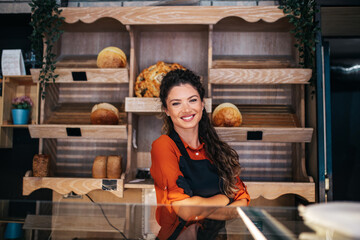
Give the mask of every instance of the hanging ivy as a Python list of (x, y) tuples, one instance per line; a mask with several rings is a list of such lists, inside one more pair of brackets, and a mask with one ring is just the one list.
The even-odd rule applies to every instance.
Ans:
[[(36, 66), (41, 68), (39, 77), (40, 89), (42, 99), (44, 99), (46, 94), (45, 90), (48, 83), (51, 82), (55, 82), (58, 75), (53, 74), (56, 68), (55, 64), (56, 64), (55, 58), (56, 56), (53, 52), (54, 45), (61, 35), (63, 31), (60, 28), (65, 17), (60, 17), (61, 11), (63, 10), (59, 10), (59, 6), (56, 2), (56, 0), (32, 0), (29, 4), (32, 12), (30, 25), (33, 27), (33, 31), (30, 37), (32, 50), (36, 57)], [(43, 55), (44, 43), (46, 44), (46, 50), (45, 55)]]
[(306, 68), (315, 69), (315, 49), (317, 41), (316, 40), (316, 35), (319, 30), (318, 24), (315, 20), (315, 13), (318, 12), (315, 0), (281, 0), (279, 8), (283, 10), (284, 14), (289, 18), (289, 22), (293, 24), (294, 27), (291, 31), (297, 41), (294, 46), (298, 49), (300, 59), (299, 64)]

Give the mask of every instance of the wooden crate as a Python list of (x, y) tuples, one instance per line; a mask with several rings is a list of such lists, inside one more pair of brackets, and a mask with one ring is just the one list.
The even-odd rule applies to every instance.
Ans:
[(25, 95), (30, 97), (34, 104), (31, 111), (31, 115), (29, 120), (29, 124), (37, 124), (39, 117), (39, 106), (38, 85), (31, 80), (31, 76), (4, 76), (4, 77), (1, 83), (2, 85), (2, 97), (0, 97), (0, 148), (11, 148), (12, 146), (13, 128), (21, 128), (29, 126), (27, 125), (14, 125), (13, 123), (11, 111), (12, 107), (11, 103), (13, 98), (18, 97)]
[(30, 97), (33, 102), (33, 105), (29, 122), (29, 124), (38, 124), (38, 117), (39, 97), (39, 93), (38, 84), (33, 82), (30, 76), (4, 76), (3, 83), (2, 81), (3, 86), (2, 99), (3, 99), (2, 104), (2, 110), (1, 127), (19, 127), (18, 125), (14, 125), (12, 121), (11, 111), (12, 107), (12, 99), (16, 97), (24, 96), (25, 95)]

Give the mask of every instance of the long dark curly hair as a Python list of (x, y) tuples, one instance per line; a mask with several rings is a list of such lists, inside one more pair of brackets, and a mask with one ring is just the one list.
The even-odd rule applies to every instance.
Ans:
[[(241, 168), (239, 162), (239, 157), (236, 151), (225, 142), (221, 141), (207, 114), (205, 107), (202, 113), (202, 117), (199, 123), (199, 128), (198, 132), (199, 136), (199, 141), (204, 144), (206, 154), (216, 167), (219, 176), (223, 181), (223, 189), (225, 194), (229, 197), (233, 197), (237, 188), (236, 183), (236, 176), (239, 176)], [(170, 72), (163, 78), (160, 88), (160, 97), (163, 109), (167, 109), (166, 100), (170, 90), (175, 86), (178, 86), (184, 84), (191, 84), (198, 92), (202, 101), (204, 101), (205, 89), (200, 81), (200, 77), (189, 70), (182, 70), (178, 69)], [(162, 129), (162, 134), (168, 134), (175, 129), (170, 116), (169, 118), (164, 112), (162, 116), (164, 123)]]

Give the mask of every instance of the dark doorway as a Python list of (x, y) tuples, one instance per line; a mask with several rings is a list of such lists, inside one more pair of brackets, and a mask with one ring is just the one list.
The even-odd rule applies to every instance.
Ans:
[(360, 38), (338, 38), (336, 39), (328, 39), (330, 50), (330, 70), (331, 92), (331, 108), (332, 154), (333, 190), (333, 200), (360, 201), (360, 190), (359, 186), (360, 180), (360, 90)]

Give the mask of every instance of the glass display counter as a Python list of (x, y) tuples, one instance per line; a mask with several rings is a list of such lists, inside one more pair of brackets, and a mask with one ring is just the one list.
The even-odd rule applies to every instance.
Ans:
[[(33, 203), (33, 211), (26, 210), (22, 219), (17, 223), (22, 224), (23, 234), (23, 239), (155, 239), (160, 228), (156, 221), (155, 216), (157, 205), (100, 203), (92, 202), (54, 202), (38, 201)], [(224, 228), (220, 230), (219, 235), (217, 239), (298, 239), (301, 233), (312, 232), (304, 223), (296, 207), (244, 207), (240, 208), (232, 207), (227, 207), (226, 217), (231, 219), (226, 220)], [(10, 216), (3, 216), (1, 222), (4, 223), (12, 217)], [(199, 207), (189, 207), (189, 210), (199, 210)], [(13, 202), (12, 205), (16, 208), (17, 203), (22, 204), (23, 202)], [(81, 196), (87, 201), (86, 196)], [(206, 210), (210, 210), (209, 206)]]

